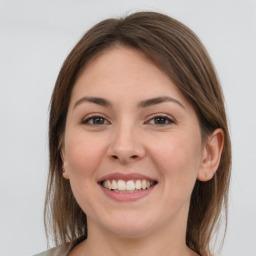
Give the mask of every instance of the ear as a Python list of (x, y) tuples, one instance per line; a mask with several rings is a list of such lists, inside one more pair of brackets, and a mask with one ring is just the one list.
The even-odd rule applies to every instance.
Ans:
[(69, 179), (68, 164), (66, 156), (66, 153), (64, 145), (62, 144), (61, 148), (61, 152), (62, 164), (63, 174), (62, 174), (65, 179)]
[(219, 165), (223, 148), (224, 140), (224, 135), (223, 130), (219, 128), (214, 131), (208, 138), (205, 143), (203, 150), (201, 164), (197, 177), (198, 180), (203, 181), (209, 181), (213, 177), (217, 170)]

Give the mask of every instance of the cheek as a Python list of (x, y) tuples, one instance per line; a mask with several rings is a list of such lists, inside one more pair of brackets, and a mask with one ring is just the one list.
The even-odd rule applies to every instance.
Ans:
[(96, 203), (92, 201), (94, 197), (93, 193), (96, 182), (96, 171), (101, 161), (104, 154), (104, 144), (101, 138), (91, 137), (93, 136), (87, 136), (82, 132), (78, 132), (76, 133), (69, 133), (67, 137), (65, 142), (67, 170), (69, 174), (70, 183), (75, 198), (78, 203), (84, 212), (88, 213), (93, 210), (93, 205)]
[(154, 143), (154, 147), (152, 147), (151, 155), (153, 155), (154, 163), (158, 168), (160, 175), (164, 180), (165, 183), (177, 189), (188, 189), (188, 191), (192, 191), (197, 175), (200, 166), (201, 154), (201, 144), (200, 135), (188, 136), (186, 133), (180, 134), (177, 133), (164, 140), (160, 141)]
[(67, 167), (70, 174), (70, 179), (75, 178), (81, 179), (88, 176), (93, 177), (95, 171), (98, 165), (104, 154), (104, 144), (100, 137), (96, 137), (88, 136), (82, 132), (81, 133), (77, 132), (76, 134), (70, 134), (70, 136), (66, 138), (66, 149)]

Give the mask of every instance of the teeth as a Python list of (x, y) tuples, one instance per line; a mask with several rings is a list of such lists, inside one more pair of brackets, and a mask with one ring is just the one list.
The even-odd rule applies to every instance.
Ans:
[(106, 188), (110, 190), (114, 190), (116, 192), (125, 192), (123, 191), (130, 192), (135, 192), (142, 189), (143, 190), (147, 189), (154, 185), (156, 183), (145, 180), (135, 180), (137, 181), (131, 180), (126, 181), (122, 180), (107, 180), (103, 182), (103, 186)]
[(111, 187), (111, 183), (109, 180), (110, 185), (106, 188), (113, 189), (117, 189), (118, 187), (117, 183), (114, 179), (112, 182), (112, 186)]
[(125, 181), (121, 180), (118, 180), (118, 184), (117, 182), (118, 188), (116, 189), (121, 190), (126, 190), (126, 185)]
[(110, 180), (107, 180), (106, 183), (106, 187), (108, 187), (106, 188), (111, 187), (111, 183)]
[(147, 180), (146, 182), (146, 180), (142, 180), (142, 189), (146, 189)]
[(141, 189), (141, 181), (140, 180), (136, 180), (136, 186), (135, 184), (136, 188), (137, 189)]
[(127, 180), (126, 186), (126, 190), (135, 190), (135, 185), (134, 181), (130, 180), (128, 182)]

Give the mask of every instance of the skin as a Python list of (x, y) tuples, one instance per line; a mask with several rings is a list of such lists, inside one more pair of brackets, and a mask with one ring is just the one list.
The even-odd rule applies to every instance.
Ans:
[[(87, 255), (145, 255), (149, 256), (158, 255), (184, 256), (197, 255), (185, 245), (186, 225), (191, 195), (196, 179), (206, 181), (212, 178), (218, 166), (223, 144), (223, 132), (219, 129), (209, 136), (206, 142), (202, 142), (200, 128), (195, 111), (178, 89), (166, 75), (139, 52), (133, 49), (119, 46), (109, 49), (92, 61), (81, 74), (75, 84), (72, 94), (66, 122), (66, 127), (62, 149), (63, 167), (65, 169), (64, 178), (70, 179), (72, 190), (77, 201), (87, 216), (88, 234), (88, 239), (77, 246), (70, 252), (70, 256)], [(97, 182), (103, 176), (113, 172), (143, 174), (158, 182), (150, 194), (136, 201), (124, 202), (118, 202), (106, 196)], [(141, 106), (141, 102), (152, 98), (167, 96), (174, 99), (146, 106)], [(84, 97), (97, 97), (106, 99), (111, 105), (106, 106), (80, 99)], [(100, 124), (94, 124), (97, 120), (96, 116), (101, 116)], [(162, 117), (161, 122), (156, 117)]]

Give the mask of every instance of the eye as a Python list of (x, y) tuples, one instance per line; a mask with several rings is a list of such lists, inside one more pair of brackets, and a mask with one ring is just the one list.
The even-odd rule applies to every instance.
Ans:
[(91, 125), (95, 125), (97, 126), (109, 124), (109, 123), (105, 118), (101, 116), (96, 116), (96, 115), (94, 116), (90, 116), (86, 118), (82, 121), (82, 124)]
[(149, 120), (148, 123), (154, 125), (166, 125), (175, 123), (172, 119), (166, 116), (155, 116), (155, 117)]

